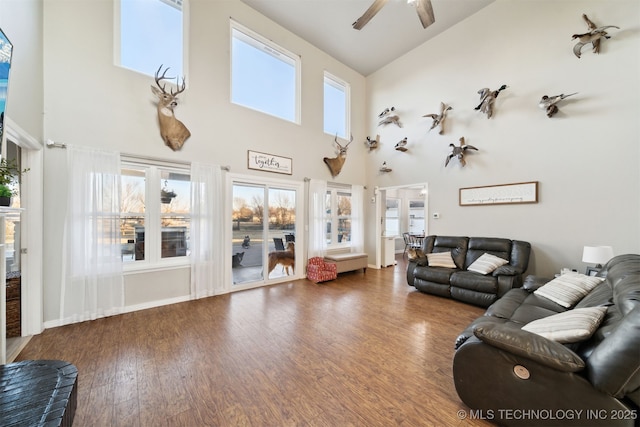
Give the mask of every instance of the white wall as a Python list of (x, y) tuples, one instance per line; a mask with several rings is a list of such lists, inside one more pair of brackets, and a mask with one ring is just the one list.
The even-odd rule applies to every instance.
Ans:
[[(255, 150), (293, 158), (293, 174), (289, 179), (300, 182), (305, 177), (333, 180), (321, 158), (334, 156), (333, 136), (323, 134), (323, 71), (328, 71), (351, 84), (352, 104), (352, 126), (354, 138), (363, 140), (365, 125), (365, 78), (236, 0), (224, 1), (190, 0), (188, 89), (181, 95), (176, 114), (192, 132), (181, 151), (175, 153), (165, 146), (159, 135), (154, 97), (150, 91), (154, 78), (113, 66), (113, 0), (74, 1), (64, 0), (48, 0), (44, 6), (45, 115), (44, 120), (45, 137), (60, 142), (118, 150), (124, 153), (187, 161), (195, 160), (230, 166), (232, 172), (254, 175), (258, 180), (269, 175), (247, 170), (247, 149)], [(302, 57), (302, 125), (297, 125), (235, 105), (230, 104), (230, 17)], [(64, 150), (48, 149), (45, 158), (46, 195), (45, 244), (45, 320), (57, 320), (60, 288), (62, 227), (64, 218), (66, 166)], [(139, 292), (139, 284), (152, 284), (159, 293), (146, 292), (146, 302), (188, 294), (188, 285), (175, 280), (175, 275), (149, 275), (148, 280), (138, 274), (126, 278), (126, 306), (144, 304), (145, 292)], [(336, 182), (364, 184), (364, 143), (349, 146), (348, 159)], [(163, 31), (150, 23), (148, 31)]]
[[(423, 182), (429, 182), (429, 211), (440, 213), (441, 219), (429, 219), (429, 234), (506, 237), (532, 242), (533, 252), (529, 272), (549, 276), (564, 266), (583, 270), (587, 266), (580, 261), (584, 245), (612, 245), (616, 254), (640, 251), (640, 124), (640, 3), (636, 1), (527, 1), (499, 0), (453, 28), (419, 47), (367, 78), (369, 135), (382, 134), (381, 148), (368, 157), (368, 188)], [(539, 181), (539, 204), (458, 207), (458, 188), (519, 182)], [(603, 42), (598, 56), (585, 47), (581, 60), (573, 56), (571, 34), (585, 32), (587, 28), (581, 17), (584, 12), (598, 25), (618, 25), (620, 30), (610, 29), (611, 39)], [(510, 86), (497, 98), (494, 117), (489, 119), (473, 109), (479, 102), (478, 89), (485, 87), (496, 89), (503, 84)], [(457, 143), (461, 136), (480, 150), (469, 155), (467, 166), (462, 169), (455, 160), (445, 168), (444, 161), (450, 150), (448, 143)], [(537, 107), (541, 95), (580, 92), (560, 105), (560, 112), (551, 119)], [(424, 114), (438, 112), (441, 101), (452, 105), (445, 135), (427, 131), (432, 123)], [(404, 124), (402, 129), (395, 127), (377, 128), (377, 114), (387, 106), (395, 106)], [(395, 151), (392, 147), (405, 136), (410, 139), (407, 153)], [(394, 171), (386, 174), (376, 173), (384, 160)], [(375, 241), (370, 239), (367, 250), (372, 254)], [(368, 232), (373, 233), (374, 221), (368, 225)], [(373, 208), (369, 206), (369, 216), (374, 217)]]
[(43, 45), (42, 26), (42, 0), (0, 0), (0, 27), (13, 45), (13, 50), (9, 84), (6, 115), (10, 118), (27, 133), (35, 138), (40, 138), (42, 134), (43, 89), (42, 74), (43, 67), (42, 52)]

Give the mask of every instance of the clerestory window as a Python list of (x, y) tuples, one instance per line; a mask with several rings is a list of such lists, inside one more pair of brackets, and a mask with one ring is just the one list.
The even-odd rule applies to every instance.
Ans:
[(300, 57), (292, 53), (232, 20), (231, 25), (231, 102), (236, 104), (296, 123), (300, 123)]
[[(186, 74), (184, 63), (184, 10), (186, 1), (180, 0), (116, 0), (115, 21), (116, 25), (115, 64), (148, 75), (153, 76), (160, 66), (169, 67), (171, 76), (182, 76)], [(152, 31), (149, 25), (151, 21), (154, 28), (161, 28), (163, 31)]]

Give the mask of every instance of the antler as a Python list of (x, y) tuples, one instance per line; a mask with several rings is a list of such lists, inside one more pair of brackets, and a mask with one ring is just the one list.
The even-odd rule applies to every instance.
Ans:
[(353, 135), (351, 135), (350, 140), (344, 147), (338, 142), (337, 138), (337, 134), (336, 133), (334, 140), (336, 144), (340, 147), (341, 151), (346, 151), (346, 150), (348, 146), (353, 140)]
[(163, 64), (161, 64), (155, 74), (155, 81), (157, 86), (161, 89), (163, 93), (166, 93), (165, 88), (166, 85), (160, 85), (160, 81), (163, 80), (167, 79), (169, 77), (166, 77), (166, 73), (169, 69), (169, 67), (165, 69), (161, 76), (159, 76), (160, 71), (162, 68)]
[[(160, 80), (173, 79), (173, 77), (166, 77), (166, 74), (170, 67), (167, 67), (161, 75), (159, 75), (163, 65), (162, 63), (155, 74), (155, 81), (157, 85), (162, 91), (163, 93), (167, 93), (165, 89), (166, 84), (161, 86), (160, 84)], [(181, 93), (186, 89), (186, 84), (184, 76), (183, 78), (183, 82), (181, 86), (179, 84), (179, 77), (176, 77), (176, 87), (179, 89), (175, 92), (171, 88), (171, 96), (175, 96)]]

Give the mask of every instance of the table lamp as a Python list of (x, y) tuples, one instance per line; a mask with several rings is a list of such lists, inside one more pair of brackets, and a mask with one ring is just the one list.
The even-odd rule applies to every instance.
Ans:
[(613, 257), (613, 250), (611, 246), (584, 246), (583, 252), (582, 261), (586, 263), (596, 263), (595, 268), (602, 268), (602, 264), (604, 264), (608, 261)]

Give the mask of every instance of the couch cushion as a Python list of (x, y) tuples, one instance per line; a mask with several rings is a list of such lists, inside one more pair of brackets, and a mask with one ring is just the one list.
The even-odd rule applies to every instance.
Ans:
[(467, 269), (467, 270), (486, 275), (494, 271), (499, 267), (508, 263), (508, 260), (504, 259), (488, 253), (484, 253), (484, 254), (474, 261)]
[(442, 252), (440, 253), (431, 253), (427, 254), (428, 265), (432, 267), (456, 268), (455, 264), (452, 257), (451, 252)]
[(416, 267), (414, 271), (414, 277), (426, 281), (444, 284), (449, 285), (451, 275), (455, 270), (447, 268), (437, 267), (430, 267), (427, 266), (423, 267)]
[(451, 275), (450, 282), (452, 287), (456, 287), (466, 289), (487, 293), (497, 294), (497, 278), (492, 276), (486, 276), (469, 271), (456, 271)]
[(475, 237), (471, 237), (469, 240), (469, 246), (466, 255), (464, 268), (468, 268), (475, 260), (481, 257), (485, 253), (490, 253), (500, 258), (510, 260), (512, 243), (510, 239), (497, 238)]
[(451, 236), (438, 236), (432, 235), (425, 238), (423, 249), (424, 249), (425, 253), (452, 252), (452, 257), (457, 267), (461, 269), (464, 267), (465, 259), (468, 247), (469, 238), (465, 237)]
[(583, 274), (575, 273), (568, 273), (558, 277), (536, 290), (535, 294), (546, 298), (559, 304), (564, 307), (569, 308), (573, 306), (590, 292), (594, 288), (604, 280), (598, 277), (587, 276)]
[(572, 343), (582, 341), (591, 337), (602, 321), (607, 310), (607, 307), (587, 307), (583, 308), (578, 308), (530, 322), (523, 326), (522, 329), (542, 336), (548, 339), (563, 343)]

